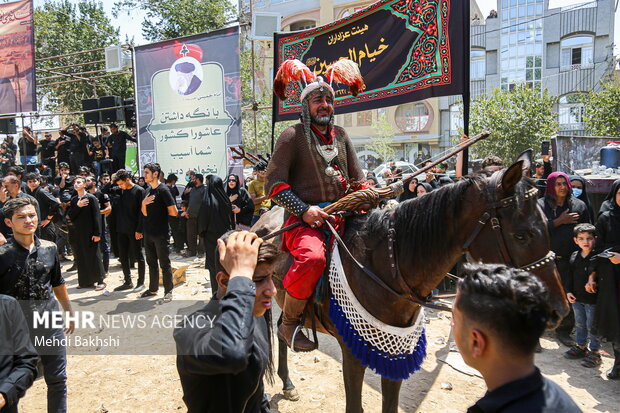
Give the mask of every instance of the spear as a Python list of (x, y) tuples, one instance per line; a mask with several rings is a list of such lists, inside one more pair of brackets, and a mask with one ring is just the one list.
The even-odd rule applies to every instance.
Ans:
[(465, 141), (461, 142), (451, 151), (445, 155), (434, 161), (430, 164), (420, 169), (407, 178), (403, 179), (403, 184), (407, 183), (413, 178), (421, 174), (426, 172), (431, 169), (438, 164), (448, 159), (462, 151), (468, 147), (483, 139), (487, 138), (492, 133), (485, 131), (476, 136)]
[[(356, 191), (347, 195), (322, 209), (329, 214), (334, 214), (338, 212), (345, 212), (363, 210), (369, 210), (377, 206), (382, 199), (389, 198), (393, 198), (401, 194), (406, 183), (414, 177), (429, 170), (434, 166), (448, 159), (477, 142), (490, 136), (490, 132), (482, 132), (481, 134), (460, 143), (449, 153), (423, 168), (417, 171), (405, 180), (395, 182), (386, 187), (377, 189), (373, 188), (368, 188)], [(304, 221), (299, 221), (288, 226), (282, 228), (267, 235), (262, 237), (265, 241), (269, 239), (302, 225)]]

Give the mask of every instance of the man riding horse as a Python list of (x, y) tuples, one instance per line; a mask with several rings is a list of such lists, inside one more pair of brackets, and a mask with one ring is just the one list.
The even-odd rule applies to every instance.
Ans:
[(286, 86), (290, 80), (303, 80), (307, 84), (299, 96), (302, 105), (301, 122), (283, 131), (278, 140), (267, 170), (265, 189), (271, 199), (286, 210), (289, 215), (285, 225), (290, 225), (301, 220), (306, 224), (284, 233), (282, 239), (282, 249), (293, 255), (294, 261), (284, 278), (283, 285), (287, 292), (283, 307), (282, 323), (279, 328), (278, 333), (294, 351), (312, 351), (317, 346), (301, 332), (295, 334), (308, 300), (312, 295), (326, 265), (326, 250), (324, 233), (320, 229), (329, 215), (321, 209), (327, 205), (341, 198), (347, 193), (358, 189), (363, 178), (363, 173), (352, 143), (344, 129), (333, 125), (335, 93), (330, 83), (334, 81), (348, 84), (354, 97), (364, 86), (359, 69), (354, 62), (344, 59), (331, 66), (326, 72), (327, 83), (322, 77), (316, 76), (299, 60), (286, 60), (279, 69), (274, 82), (274, 91), (281, 99), (286, 100)]

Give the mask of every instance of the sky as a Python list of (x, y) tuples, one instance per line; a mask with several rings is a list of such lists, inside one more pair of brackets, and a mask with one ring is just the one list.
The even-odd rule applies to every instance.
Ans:
[[(113, 19), (112, 12), (115, 0), (103, 0), (104, 9), (116, 25), (120, 27), (121, 41), (125, 42), (125, 37), (127, 34), (131, 40), (133, 37), (135, 45), (140, 45), (148, 43), (141, 34), (141, 23), (145, 17), (145, 13), (139, 10), (133, 11), (128, 17), (127, 13), (122, 14), (118, 19)], [(487, 16), (492, 9), (497, 10), (497, 0), (476, 0), (484, 16)], [(620, 54), (620, 13), (615, 12), (615, 34), (614, 39), (616, 55)], [(588, 0), (549, 0), (549, 7), (552, 8), (582, 3)], [(42, 4), (44, 0), (34, 0), (35, 6)], [(80, 0), (70, 0), (74, 3), (78, 3)], [(304, 0), (295, 0), (299, 2)]]

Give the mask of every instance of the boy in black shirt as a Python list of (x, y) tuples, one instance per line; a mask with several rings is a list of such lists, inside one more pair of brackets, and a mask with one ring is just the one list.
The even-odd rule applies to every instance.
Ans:
[(167, 186), (160, 182), (161, 168), (158, 163), (147, 163), (144, 168), (144, 177), (149, 187), (141, 206), (141, 211), (144, 217), (143, 222), (144, 245), (147, 263), (149, 267), (149, 289), (141, 294), (142, 298), (157, 295), (159, 283), (159, 274), (158, 261), (162, 269), (164, 289), (164, 297), (163, 302), (168, 302), (172, 300), (173, 281), (168, 246), (169, 241), (168, 228), (168, 216), (177, 216), (178, 212), (175, 201)]
[(553, 412), (572, 413), (581, 411), (571, 398), (557, 384), (542, 376), (534, 361), (534, 351), (541, 335), (550, 324), (551, 312), (547, 290), (541, 281), (528, 272), (500, 265), (467, 265), (458, 284), (453, 310), (452, 328), (455, 341), (465, 363), (479, 371), (484, 378), (488, 391), (476, 404), (468, 409), (468, 413), (507, 412), (549, 413)]
[[(574, 227), (574, 242), (581, 248), (572, 254), (569, 261), (570, 269), (567, 273), (564, 287), (568, 300), (572, 305), (575, 316), (576, 344), (563, 354), (569, 359), (582, 359), (581, 364), (585, 367), (595, 367), (601, 365), (601, 357), (599, 353), (600, 345), (598, 338), (592, 332), (597, 296), (588, 286), (592, 284), (596, 271), (594, 253), (596, 226), (589, 224), (579, 224)], [(589, 337), (589, 350), (586, 345)]]
[(88, 153), (91, 158), (92, 163), (92, 167), (96, 172), (98, 177), (105, 172), (109, 172), (109, 165), (113, 161), (109, 158), (107, 149), (102, 146), (98, 138), (94, 138), (92, 142), (88, 149)]
[[(269, 412), (269, 406), (264, 394), (263, 378), (265, 374), (269, 377), (273, 369), (271, 353), (271, 313), (266, 311), (272, 307), (272, 298), (277, 293), (271, 276), (277, 255), (277, 246), (264, 242), (253, 233), (243, 231), (228, 233), (218, 240), (218, 251), (216, 259), (218, 291), (216, 295), (202, 308), (189, 316), (195, 322), (176, 329), (174, 335), (177, 348), (177, 365), (188, 413), (211, 412), (250, 412), (255, 413)], [(208, 319), (214, 320), (212, 325), (203, 323)]]
[[(29, 326), (33, 326), (33, 312), (44, 313), (50, 311), (58, 311), (59, 301), (64, 311), (73, 314), (64, 279), (62, 277), (55, 244), (35, 237), (38, 221), (36, 209), (37, 203), (31, 196), (8, 200), (3, 208), (6, 223), (11, 227), (14, 235), (8, 242), (0, 247), (0, 294), (5, 294), (28, 303), (31, 308), (23, 308)], [(49, 346), (36, 343), (47, 341), (41, 339), (51, 339), (57, 343), (63, 343), (64, 337), (63, 329), (40, 327), (30, 331), (31, 339), (41, 358), (44, 376), (48, 391), (47, 404), (48, 412), (67, 412), (66, 361), (66, 347), (62, 344)], [(75, 325), (72, 320), (64, 332), (69, 333), (73, 332)]]
[[(145, 271), (145, 264), (140, 240), (143, 238), (143, 222), (144, 218), (141, 212), (142, 201), (145, 196), (145, 191), (139, 186), (134, 184), (131, 179), (131, 174), (124, 169), (120, 169), (114, 174), (115, 184), (119, 186), (111, 191), (118, 197), (116, 204), (115, 224), (119, 255), (124, 276), (124, 283), (120, 286), (116, 287), (113, 291), (122, 291), (132, 289), (136, 292), (140, 292), (144, 289)], [(135, 289), (131, 279), (130, 260), (132, 258), (138, 262), (138, 279)]]
[(55, 178), (56, 158), (56, 143), (51, 140), (52, 135), (48, 132), (46, 132), (43, 139), (39, 140), (39, 147), (37, 151), (41, 156), (41, 163), (47, 167), (46, 169), (50, 171), (49, 175)]

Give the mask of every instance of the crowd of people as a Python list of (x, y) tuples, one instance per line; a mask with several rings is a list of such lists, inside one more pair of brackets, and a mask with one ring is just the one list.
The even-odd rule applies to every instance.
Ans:
[[(293, 262), (282, 281), (285, 291), (278, 337), (296, 351), (312, 351), (317, 345), (299, 330), (306, 307), (327, 264), (324, 224), (330, 217), (322, 208), (360, 187), (394, 183), (404, 176), (394, 163), (381, 177), (363, 173), (346, 130), (333, 125), (334, 90), (318, 76), (301, 93), (302, 121), (282, 132), (269, 162), (257, 162), (253, 179), (247, 180), (233, 174), (222, 178), (188, 171), (184, 188), (178, 188), (176, 174), (164, 175), (159, 163), (146, 163), (139, 177), (124, 168), (125, 145), (130, 136), (111, 126), (109, 136), (94, 139), (76, 123), (63, 128), (54, 144), (49, 135), (40, 141), (29, 129), (22, 132), (21, 166), (14, 166), (14, 150), (8, 138), (0, 149), (0, 160), (8, 159), (0, 191), (0, 308), (0, 332), (27, 334), (13, 300), (38, 300), (44, 308), (58, 308), (55, 297), (66, 312), (73, 312), (61, 271), (61, 261), (72, 253), (79, 288), (105, 289), (111, 256), (119, 258), (125, 282), (114, 290), (134, 290), (140, 299), (158, 296), (160, 268), (164, 287), (162, 304), (173, 300), (173, 283), (170, 254), (176, 252), (188, 257), (204, 255), (214, 297), (191, 317), (215, 318), (213, 329), (180, 326), (174, 333), (177, 350), (177, 366), (188, 411), (267, 412), (269, 408), (262, 379), (273, 375), (270, 308), (276, 291), (272, 278), (278, 249), (247, 230), (276, 203), (287, 211), (285, 226), (292, 228), (282, 234), (282, 249), (292, 254)], [(453, 322), (455, 340), (466, 363), (481, 371), (489, 391), (469, 411), (580, 411), (567, 394), (542, 376), (534, 363), (534, 351), (552, 313), (544, 284), (527, 272), (502, 266), (467, 267), (458, 285)], [(588, 368), (601, 366), (600, 343), (602, 336), (613, 343), (615, 360), (606, 377), (613, 379), (620, 377), (620, 320), (618, 278), (620, 261), (620, 180), (615, 182), (596, 218), (582, 178), (552, 171), (547, 154), (531, 171), (540, 191), (539, 206), (547, 218), (552, 252), (573, 311), (557, 330), (558, 337), (571, 347), (564, 355)], [(66, 412), (66, 347), (44, 354), (28, 340), (0, 340), (9, 349), (0, 354), (0, 409), (13, 411), (36, 374), (36, 354), (41, 355), (50, 412)], [(380, 206), (386, 208), (434, 193), (460, 179), (462, 158), (456, 160), (457, 173), (451, 176), (443, 163), (406, 182), (403, 195)], [(492, 174), (505, 166), (500, 158), (489, 155), (481, 165), (483, 174)], [(75, 328), (70, 322), (66, 330), (52, 328), (44, 332), (47, 338), (61, 338)], [(337, 231), (345, 221), (338, 217), (334, 223)], [(131, 276), (133, 263), (137, 263), (138, 277)]]
[[(54, 247), (59, 259), (51, 267), (59, 269), (32, 277), (43, 277), (58, 298), (70, 307), (59, 265), (72, 254), (73, 266), (66, 271), (77, 270), (78, 288), (105, 289), (111, 256), (120, 260), (125, 282), (114, 290), (134, 290), (142, 298), (158, 295), (160, 266), (163, 276), (163, 302), (171, 301), (173, 288), (170, 253), (179, 253), (186, 257), (204, 257), (214, 294), (221, 299), (232, 286), (244, 289), (249, 281), (229, 283), (230, 273), (224, 270), (216, 247), (230, 230), (247, 230), (273, 205), (264, 190), (268, 163), (260, 162), (254, 168), (254, 176), (243, 180), (235, 174), (227, 175), (225, 182), (215, 175), (204, 176), (191, 170), (186, 173), (186, 186), (179, 191), (177, 175), (165, 176), (156, 162), (145, 165), (142, 176), (136, 176), (121, 167), (110, 174), (106, 168), (99, 169), (95, 162), (88, 166), (73, 161), (78, 174), (73, 174), (71, 165), (64, 162), (58, 163), (58, 173), (42, 175), (36, 171), (28, 172), (20, 166), (7, 166), (0, 190), (0, 204), (3, 208), (0, 223), (0, 243), (15, 249), (19, 228), (12, 220), (25, 218), (19, 208), (27, 208), (31, 223), (36, 220), (34, 242), (41, 249)], [(620, 342), (617, 279), (620, 266), (619, 234), (620, 224), (620, 180), (616, 181), (596, 216), (582, 177), (551, 171), (549, 157), (534, 165), (533, 176), (540, 189), (539, 205), (547, 217), (552, 249), (572, 311), (557, 330), (558, 339), (570, 346), (564, 357), (578, 359), (585, 368), (601, 365), (600, 347), (602, 337), (612, 342), (615, 360), (607, 375), (610, 379), (619, 378)], [(446, 164), (438, 164), (426, 173), (409, 180), (399, 198), (384, 203), (381, 208), (392, 208), (398, 203), (424, 196), (459, 179), (459, 174), (449, 175)], [(66, 395), (66, 376), (62, 368), (66, 363), (66, 354), (45, 357), (50, 403), (61, 406)], [(23, 299), (31, 293), (9, 283), (0, 283), (0, 293)], [(483, 171), (490, 174), (504, 167), (501, 159), (490, 155), (482, 164)], [(385, 185), (403, 179), (402, 172), (393, 164), (382, 176)], [(377, 177), (370, 171), (365, 178), (368, 186), (380, 186)], [(182, 385), (191, 387), (204, 382), (188, 375)], [(262, 293), (264, 298), (276, 294), (270, 279)], [(182, 377), (186, 362), (180, 355), (179, 366)], [(271, 263), (274, 253), (270, 250), (265, 261)], [(137, 263), (137, 279), (130, 273)], [(181, 344), (185, 332), (179, 332), (177, 339)], [(7, 250), (5, 246), (0, 252), (0, 261)], [(252, 403), (263, 403), (262, 397)], [(3, 305), (13, 305), (4, 299)]]
[(58, 130), (58, 136), (54, 139), (51, 132), (33, 132), (30, 127), (24, 126), (16, 143), (13, 135), (7, 135), (0, 146), (0, 171), (3, 177), (7, 174), (8, 168), (17, 165), (23, 166), (27, 172), (36, 172), (45, 177), (56, 178), (62, 163), (67, 164), (72, 175), (77, 175), (82, 167), (88, 167), (97, 178), (105, 173), (110, 174), (121, 168), (125, 168), (127, 141), (136, 142), (136, 133), (135, 129), (129, 133), (120, 129), (118, 124), (113, 123), (107, 126), (102, 126), (97, 136), (93, 136), (87, 128), (73, 122)]
[[(571, 304), (571, 311), (556, 330), (557, 339), (570, 348), (564, 354), (567, 359), (580, 360), (582, 367), (593, 368), (601, 365), (600, 341), (603, 337), (611, 342), (615, 360), (613, 366), (606, 374), (609, 379), (620, 379), (620, 312), (619, 305), (620, 287), (617, 282), (620, 273), (620, 179), (614, 182), (608, 195), (596, 214), (587, 192), (585, 178), (575, 175), (570, 176), (560, 171), (552, 172), (549, 156), (544, 156), (542, 160), (535, 163), (532, 175), (539, 189), (539, 205), (547, 219), (552, 251), (556, 254), (555, 260), (568, 300)], [(390, 201), (384, 203), (383, 208), (390, 208), (400, 202), (423, 196), (438, 188), (453, 183), (453, 179), (446, 173), (445, 165), (437, 164), (431, 171), (409, 180), (396, 202)], [(482, 170), (491, 173), (503, 166), (502, 159), (489, 155), (482, 163)], [(386, 185), (402, 178), (402, 173), (395, 165), (382, 175)], [(371, 186), (378, 186), (378, 180), (370, 171), (366, 178)]]

